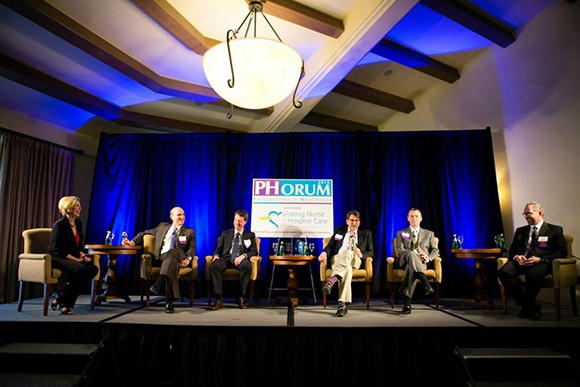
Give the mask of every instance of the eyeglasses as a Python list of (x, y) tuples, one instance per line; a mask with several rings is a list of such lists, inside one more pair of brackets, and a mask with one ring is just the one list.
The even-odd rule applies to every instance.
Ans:
[(536, 212), (534, 211), (530, 211), (522, 213), (523, 216), (527, 216), (532, 215)]

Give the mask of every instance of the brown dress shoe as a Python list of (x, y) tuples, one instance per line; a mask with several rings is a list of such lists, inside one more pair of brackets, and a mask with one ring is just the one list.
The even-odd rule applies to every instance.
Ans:
[(211, 310), (217, 310), (223, 307), (223, 303), (221, 299), (220, 301), (219, 299), (212, 305)]
[(245, 303), (244, 304), (244, 300), (243, 298), (239, 298), (238, 300), (238, 304), (241, 309), (246, 309), (247, 307)]

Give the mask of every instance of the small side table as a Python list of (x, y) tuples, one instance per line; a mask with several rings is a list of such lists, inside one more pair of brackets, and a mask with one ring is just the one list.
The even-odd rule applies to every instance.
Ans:
[(462, 259), (465, 258), (474, 259), (476, 274), (474, 281), (474, 286), (476, 294), (474, 299), (469, 299), (463, 300), (463, 303), (478, 303), (483, 305), (488, 309), (494, 309), (494, 302), (487, 292), (488, 284), (484, 269), (484, 264), (485, 260), (496, 260), (502, 252), (499, 248), (477, 248), (473, 249), (451, 249), (451, 252), (454, 257)]
[(296, 275), (296, 267), (301, 266), (309, 265), (314, 261), (315, 257), (314, 256), (294, 255), (285, 255), (281, 256), (270, 256), (269, 258), (275, 266), (286, 266), (288, 269), (288, 279), (287, 283), (288, 291), (288, 307), (287, 326), (294, 326), (294, 308), (298, 306), (298, 298), (297, 294), (298, 286), (298, 281)]
[(108, 255), (108, 270), (105, 279), (106, 288), (102, 294), (97, 296), (95, 304), (100, 306), (101, 302), (105, 302), (109, 299), (118, 298), (123, 299), (127, 303), (131, 302), (130, 297), (127, 295), (118, 294), (117, 285), (116, 268), (117, 260), (119, 255), (137, 255), (141, 248), (140, 246), (112, 245), (98, 244), (89, 244), (84, 247), (91, 253), (98, 253), (102, 255)]

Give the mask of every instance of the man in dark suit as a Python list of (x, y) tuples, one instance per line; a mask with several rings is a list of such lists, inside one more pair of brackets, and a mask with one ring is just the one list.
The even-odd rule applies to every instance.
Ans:
[(417, 208), (410, 208), (407, 219), (409, 223), (409, 227), (398, 231), (396, 235), (396, 247), (398, 258), (397, 263), (398, 267), (405, 270), (405, 275), (403, 279), (400, 291), (404, 299), (402, 314), (411, 314), (411, 301), (418, 281), (423, 284), (425, 295), (432, 295), (434, 291), (424, 274), (427, 269), (428, 262), (433, 261), (435, 257), (439, 256), (439, 251), (434, 241), (435, 235), (432, 231), (419, 227), (422, 220), (422, 212)]
[[(508, 262), (498, 270), (498, 277), (504, 286), (511, 289), (513, 297), (517, 304), (522, 306), (518, 317), (525, 318), (539, 319), (542, 314), (540, 305), (536, 303), (536, 299), (541, 289), (544, 277), (552, 272), (552, 261), (556, 258), (565, 258), (568, 253), (562, 227), (545, 222), (543, 218), (544, 210), (538, 201), (525, 204), (523, 215), (529, 225), (517, 228), (514, 235), (513, 241), (509, 249)], [(525, 286), (520, 285), (517, 279), (521, 274), (525, 275)]]
[(132, 240), (126, 240), (122, 242), (123, 244), (134, 245), (142, 245), (144, 235), (155, 235), (155, 241), (154, 260), (160, 267), (160, 275), (156, 281), (149, 290), (154, 294), (160, 294), (164, 288), (166, 301), (165, 308), (165, 313), (174, 313), (173, 301), (174, 297), (179, 297), (180, 294), (178, 281), (180, 268), (188, 266), (195, 255), (195, 230), (184, 226), (185, 217), (184, 210), (179, 207), (174, 207), (170, 212), (171, 223), (167, 222), (162, 222), (155, 228), (138, 233)]
[[(353, 270), (359, 269), (366, 258), (374, 256), (373, 249), (372, 231), (359, 228), (360, 224), (360, 212), (352, 210), (348, 212), (346, 216), (346, 226), (341, 226), (336, 229), (329, 242), (318, 258), (319, 261), (327, 261), (327, 267), (332, 269), (332, 274), (323, 287), (323, 291), (328, 295), (336, 282), (339, 282), (339, 291), (338, 308), (336, 314), (337, 317), (344, 317), (347, 313), (347, 305), (352, 302), (352, 280)], [(328, 257), (335, 258), (329, 260)]]
[(240, 291), (237, 303), (241, 309), (246, 309), (245, 299), (252, 269), (250, 258), (258, 255), (256, 243), (255, 234), (244, 227), (248, 219), (248, 213), (244, 210), (239, 210), (234, 213), (233, 229), (224, 230), (218, 239), (217, 244), (210, 267), (211, 278), (214, 290), (216, 300), (210, 309), (217, 310), (223, 307), (222, 288), (222, 275), (224, 270), (228, 268), (233, 268), (240, 271)]

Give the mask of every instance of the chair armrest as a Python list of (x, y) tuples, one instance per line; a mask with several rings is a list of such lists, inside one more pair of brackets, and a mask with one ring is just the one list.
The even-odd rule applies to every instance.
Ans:
[(326, 276), (327, 264), (327, 260), (329, 259), (327, 256), (327, 259), (322, 261), (320, 261), (320, 280), (321, 282), (325, 282), (327, 280)]
[(207, 255), (205, 258), (206, 263), (205, 268), (205, 276), (206, 280), (211, 280), (210, 267), (213, 257), (212, 255)]
[(250, 262), (252, 266), (251, 276), (250, 278), (251, 280), (255, 280), (259, 277), (262, 258), (261, 256), (253, 256), (251, 257), (250, 258)]
[(500, 257), (498, 258), (497, 259), (497, 268), (498, 270), (507, 263), (508, 259), (507, 257)]
[(371, 281), (373, 276), (373, 257), (367, 257), (365, 260), (365, 267), (366, 275), (365, 280), (367, 281)]
[(146, 254), (141, 254), (140, 271), (140, 277), (144, 279), (148, 279), (151, 278), (151, 273), (153, 265), (152, 266), (153, 258), (151, 254), (144, 253)]
[(386, 259), (387, 263), (387, 280), (388, 282), (392, 282), (394, 278), (393, 274), (394, 270), (394, 259), (393, 257), (389, 257)]
[(98, 271), (93, 280), (97, 281), (100, 280), (101, 268), (100, 261), (100, 257), (101, 257), (100, 253), (92, 253), (84, 255), (91, 257), (93, 265), (95, 265), (98, 269)]
[(575, 286), (577, 282), (578, 272), (577, 274), (576, 259), (574, 258), (559, 258), (552, 261), (553, 277), (554, 288), (561, 288), (571, 286)]
[(440, 257), (435, 257), (433, 261), (433, 264), (436, 276), (434, 280), (437, 283), (442, 283), (442, 258)]
[(51, 257), (49, 254), (41, 253), (24, 253), (19, 255), (19, 260), (18, 275), (19, 281), (23, 281), (41, 283), (54, 283), (58, 281), (52, 279)]

